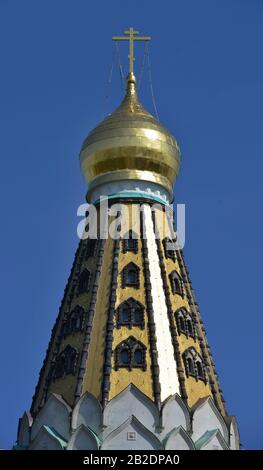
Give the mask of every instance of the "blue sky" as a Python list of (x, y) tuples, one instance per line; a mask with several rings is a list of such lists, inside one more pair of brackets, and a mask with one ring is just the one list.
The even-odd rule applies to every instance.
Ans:
[[(176, 202), (186, 203), (186, 259), (203, 318), (229, 412), (237, 416), (243, 447), (249, 449), (262, 448), (262, 308), (262, 194), (263, 148), (262, 138), (263, 80), (262, 50), (263, 36), (263, 3), (259, 0), (164, 0), (160, 2), (145, 0), (130, 2), (121, 1), (47, 0), (0, 0), (0, 104), (1, 206), (1, 337), (0, 448), (9, 448), (15, 440), (18, 417), (29, 407), (78, 241), (76, 233), (78, 205), (84, 201), (86, 187), (79, 168), (78, 155), (81, 144), (88, 132), (105, 115), (105, 98), (113, 48), (111, 36), (133, 25), (142, 33), (152, 35), (151, 54), (153, 81), (160, 119), (178, 139), (182, 153), (182, 168), (175, 190)], [(115, 68), (106, 111), (113, 109), (121, 99), (122, 91), (118, 72)], [(141, 100), (149, 110), (153, 111), (146, 73), (142, 85)], [(120, 46), (122, 65), (127, 66), (127, 50)], [(136, 46), (137, 58), (135, 65), (139, 71), (141, 49)]]

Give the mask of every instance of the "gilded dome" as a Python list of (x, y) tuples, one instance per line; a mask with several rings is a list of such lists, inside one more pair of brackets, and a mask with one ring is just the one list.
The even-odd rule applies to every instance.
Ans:
[(180, 150), (174, 137), (148, 112), (142, 106), (137, 98), (135, 77), (131, 72), (127, 79), (127, 89), (126, 94), (120, 106), (89, 133), (82, 146), (80, 156), (81, 168), (89, 186), (89, 191), (103, 184), (115, 181), (139, 180), (155, 184), (165, 189), (172, 200), (172, 189), (178, 173), (180, 164)]

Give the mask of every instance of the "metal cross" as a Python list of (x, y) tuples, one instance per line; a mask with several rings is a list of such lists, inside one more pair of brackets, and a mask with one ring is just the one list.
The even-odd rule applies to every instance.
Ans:
[(139, 31), (134, 30), (131, 26), (129, 30), (124, 32), (125, 35), (128, 35), (126, 36), (116, 36), (112, 37), (112, 40), (117, 41), (121, 40), (125, 40), (129, 41), (129, 69), (130, 73), (134, 73), (133, 72), (134, 54), (134, 41), (147, 41), (151, 40), (151, 37), (147, 36), (142, 36), (138, 37)]

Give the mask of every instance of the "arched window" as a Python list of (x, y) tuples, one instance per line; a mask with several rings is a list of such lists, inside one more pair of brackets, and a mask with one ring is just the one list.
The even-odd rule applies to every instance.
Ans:
[(138, 241), (137, 236), (131, 229), (124, 237), (122, 241), (123, 247), (123, 252), (125, 253), (129, 251), (130, 252), (138, 253)]
[(86, 259), (95, 255), (96, 248), (97, 244), (97, 240), (95, 239), (87, 239), (86, 252), (85, 257), (86, 255)]
[(194, 336), (194, 333), (192, 320), (188, 319), (187, 320), (187, 329), (189, 336)]
[(79, 277), (78, 286), (78, 295), (88, 292), (90, 280), (90, 274), (89, 270), (85, 268), (81, 273)]
[(184, 309), (182, 308), (183, 309), (178, 309), (175, 313), (175, 317), (177, 328), (179, 335), (182, 333), (186, 334), (186, 330), (185, 319)]
[(119, 320), (119, 324), (120, 324), (124, 325), (129, 324), (130, 320), (130, 309), (128, 305), (123, 305), (122, 309), (120, 311)]
[(127, 273), (127, 284), (132, 285), (136, 284), (137, 277), (137, 273), (135, 269), (134, 268), (130, 268)]
[(61, 328), (61, 334), (64, 338), (65, 337), (69, 335), (83, 330), (84, 324), (85, 311), (83, 307), (76, 305), (71, 312), (66, 314)]
[(131, 262), (123, 269), (122, 274), (122, 287), (132, 287), (139, 288), (140, 272), (139, 267), (133, 263)]
[(144, 307), (137, 305), (132, 312), (133, 314), (133, 324), (136, 325), (144, 326)]
[(146, 370), (146, 349), (145, 345), (136, 339), (132, 336), (131, 336), (122, 342), (116, 347), (115, 354), (115, 369), (117, 370), (120, 368), (126, 368), (131, 371), (134, 368), (141, 368), (142, 370)]
[(142, 329), (144, 326), (144, 313), (145, 307), (139, 302), (131, 297), (119, 305), (116, 312), (117, 327), (119, 328), (124, 325), (130, 328), (134, 326), (140, 326)]
[(197, 380), (201, 380), (205, 382), (206, 384), (207, 380), (207, 379), (204, 362), (200, 354), (192, 347), (189, 347), (183, 354), (183, 359), (186, 373), (187, 377), (191, 376), (195, 378)]
[(53, 380), (55, 380), (63, 377), (66, 375), (70, 374), (75, 375), (76, 371), (78, 357), (78, 353), (77, 349), (74, 348), (69, 345), (67, 345), (65, 349), (57, 356), (54, 366), (53, 371)]
[(163, 240), (163, 244), (165, 255), (165, 257), (168, 258), (173, 259), (171, 260), (175, 261), (175, 240), (169, 239), (170, 238), (166, 238)]
[(185, 307), (180, 307), (175, 313), (175, 317), (177, 328), (179, 335), (182, 333), (187, 336), (191, 336), (195, 341), (196, 337), (195, 332), (194, 322), (190, 314), (186, 309)]
[(129, 364), (129, 351), (128, 349), (124, 349), (120, 351), (120, 359), (122, 364), (127, 365)]
[(144, 355), (142, 349), (138, 348), (136, 348), (134, 352), (134, 363), (138, 365), (141, 365), (143, 363), (143, 359)]
[(204, 373), (202, 363), (198, 361), (196, 361), (197, 374), (199, 379), (203, 379), (204, 377)]
[(187, 368), (189, 376), (190, 375), (195, 375), (194, 364), (193, 359), (190, 357), (189, 356), (186, 360), (187, 364)]
[(177, 294), (183, 297), (183, 290), (182, 281), (178, 273), (175, 270), (171, 272), (169, 276), (171, 285), (171, 289), (173, 294)]

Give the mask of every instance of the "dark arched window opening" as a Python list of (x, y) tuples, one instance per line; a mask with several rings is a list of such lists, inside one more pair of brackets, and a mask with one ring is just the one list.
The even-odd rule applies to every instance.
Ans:
[(144, 322), (144, 308), (138, 307), (136, 307), (133, 312), (134, 318), (134, 322), (133, 320), (134, 325), (142, 325)]
[(131, 262), (123, 269), (122, 274), (122, 286), (125, 287), (132, 287), (139, 288), (139, 267), (135, 265), (135, 264)]
[(129, 305), (124, 305), (122, 309), (121, 308), (120, 317), (120, 323), (123, 324), (128, 324), (130, 321), (130, 310), (128, 306)]
[(55, 380), (63, 377), (66, 375), (71, 374), (75, 375), (76, 371), (78, 357), (78, 353), (77, 349), (74, 348), (69, 345), (67, 345), (65, 349), (57, 356), (54, 366), (53, 373), (53, 380)]
[(143, 360), (143, 351), (141, 349), (137, 348), (134, 352), (134, 360), (135, 364), (140, 365), (142, 364)]
[(120, 368), (126, 368), (131, 371), (134, 368), (141, 368), (142, 370), (146, 370), (146, 347), (139, 341), (131, 336), (118, 345), (115, 351), (115, 369), (117, 370)]
[(193, 360), (191, 358), (187, 358), (186, 360), (187, 364), (188, 372), (190, 375), (194, 375), (195, 373)]
[(87, 240), (86, 253), (86, 259), (95, 255), (96, 248), (97, 242), (97, 240), (95, 239), (89, 239)]
[(123, 245), (123, 252), (130, 252), (137, 253), (138, 251), (138, 240), (136, 235), (131, 229), (123, 239), (122, 241)]
[(144, 327), (144, 313), (145, 307), (139, 302), (134, 299), (131, 297), (118, 306), (116, 313), (117, 325), (118, 329), (119, 328), (124, 325), (129, 326), (130, 329), (134, 326), (138, 326), (142, 328)]
[(88, 269), (84, 269), (81, 273), (79, 277), (78, 288), (78, 295), (88, 292), (90, 280), (90, 271), (89, 273)]
[(69, 335), (83, 330), (84, 324), (84, 317), (85, 313), (84, 308), (78, 305), (76, 305), (71, 312), (66, 314), (62, 325), (61, 332), (61, 336), (65, 337)]
[(122, 349), (120, 353), (120, 357), (121, 363), (126, 365), (129, 364), (129, 350), (127, 349)]
[(201, 380), (205, 382), (206, 384), (207, 380), (205, 369), (205, 367), (201, 356), (193, 347), (189, 347), (183, 354), (183, 358), (185, 367), (186, 375), (195, 377), (196, 380)]
[(173, 259), (171, 260), (175, 261), (175, 240), (172, 240), (168, 238), (166, 238), (163, 240), (163, 244), (165, 255), (165, 257), (168, 258)]
[(204, 377), (204, 373), (202, 365), (199, 361), (196, 362), (197, 372), (198, 378), (203, 379)]
[(180, 334), (182, 333), (187, 336), (191, 336), (195, 341), (195, 330), (193, 320), (190, 314), (186, 309), (185, 307), (181, 307), (175, 312), (175, 316), (178, 333)]
[(137, 274), (135, 269), (131, 268), (130, 268), (127, 273), (127, 284), (131, 285), (135, 285), (137, 280)]
[(189, 336), (192, 336), (193, 338), (194, 334), (194, 330), (192, 320), (188, 319), (187, 322), (187, 328)]
[(180, 277), (176, 271), (175, 270), (171, 272), (169, 276), (170, 277), (171, 289), (173, 294), (177, 294), (183, 297), (183, 294), (182, 281)]
[(183, 316), (179, 311), (179, 314), (178, 314), (176, 319), (178, 331), (180, 333), (178, 334), (185, 333), (186, 329), (185, 328), (185, 321)]

